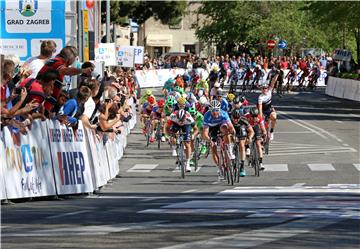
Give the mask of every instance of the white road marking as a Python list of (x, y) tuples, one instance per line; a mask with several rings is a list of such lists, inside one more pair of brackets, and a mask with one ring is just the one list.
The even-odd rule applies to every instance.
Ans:
[(268, 157), (277, 156), (297, 155), (302, 154), (315, 154), (328, 153), (326, 154), (335, 153), (348, 153), (357, 152), (357, 150), (350, 148), (347, 149), (345, 148), (342, 150), (327, 149), (317, 150), (307, 151), (299, 152), (293, 151), (295, 152), (277, 153), (276, 152), (274, 153), (271, 149), (271, 145), (270, 147), (270, 151), (269, 155), (267, 155)]
[(337, 120), (334, 121), (341, 124), (344, 122)]
[(319, 132), (307, 126), (302, 124), (301, 122), (300, 124), (300, 120), (296, 119), (293, 117), (289, 115), (284, 112), (280, 111), (278, 111), (278, 113), (284, 115), (282, 116), (288, 117), (288, 121), (289, 121), (298, 125), (299, 126), (300, 126), (312, 132), (313, 133), (314, 133), (322, 138), (326, 139), (328, 138)]
[(346, 188), (348, 189), (340, 188), (335, 188), (327, 186), (306, 186), (294, 188), (293, 186), (287, 187), (280, 186), (278, 187), (268, 186), (270, 187), (250, 187), (252, 188), (244, 187), (237, 187), (233, 189), (229, 189), (218, 193), (217, 195), (225, 195), (230, 194), (228, 195), (239, 194), (284, 194), (289, 193), (293, 194), (302, 193), (319, 193), (348, 194), (360, 194), (360, 189), (354, 188)]
[(160, 248), (161, 249), (191, 249), (195, 248), (199, 249), (222, 248), (252, 248), (275, 241), (281, 240), (298, 235), (312, 232), (312, 231), (343, 221), (340, 219), (333, 219), (311, 218), (304, 218), (304, 219), (292, 221), (287, 223), (256, 230), (224, 236), (217, 237), (206, 240), (191, 242)]
[(307, 134), (312, 133), (314, 132), (308, 131), (276, 131), (276, 134)]
[(288, 165), (286, 164), (264, 164), (265, 170), (263, 171), (267, 171), (271, 172), (272, 171), (277, 172), (284, 171), (288, 171)]
[(360, 164), (353, 164), (354, 167), (359, 171), (360, 171)]
[(202, 167), (201, 165), (198, 165), (197, 170), (194, 172), (199, 172)]
[(133, 167), (126, 171), (129, 172), (140, 172), (142, 173), (151, 172), (151, 170), (155, 169), (159, 164), (135, 164)]
[(181, 193), (190, 193), (198, 191), (198, 189), (192, 189), (184, 191)]
[(335, 169), (332, 164), (307, 164), (310, 169), (310, 170), (315, 171), (335, 171)]
[(344, 144), (342, 145), (348, 147), (350, 145), (346, 144)]
[(290, 187), (296, 188), (304, 186), (306, 183), (297, 183), (293, 185)]
[(350, 114), (350, 116), (360, 118), (360, 115), (352, 114)]
[(66, 227), (50, 229), (28, 230), (24, 232), (20, 233), (16, 232), (17, 233), (3, 233), (3, 236), (10, 237), (28, 237), (30, 236), (39, 237), (54, 236), (52, 237), (65, 236), (71, 236), (82, 235), (86, 236), (97, 235), (103, 235), (111, 233), (120, 232), (133, 229), (148, 229), (154, 226), (154, 225), (162, 223), (167, 221), (153, 221), (149, 222), (136, 223), (122, 224), (102, 225), (84, 226)]
[(211, 184), (215, 185), (219, 183), (219, 182), (220, 181), (216, 181)]
[(75, 215), (83, 213), (90, 212), (89, 210), (82, 210), (84, 211), (80, 211), (67, 213), (57, 215), (51, 216), (46, 217), (46, 219), (52, 219), (64, 217)]

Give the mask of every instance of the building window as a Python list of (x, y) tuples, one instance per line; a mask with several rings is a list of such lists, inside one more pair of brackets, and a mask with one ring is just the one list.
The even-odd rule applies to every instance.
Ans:
[(187, 44), (189, 45), (184, 45), (184, 52), (189, 52), (193, 54), (195, 54), (196, 53), (195, 46), (194, 44)]
[(163, 47), (154, 47), (154, 56), (155, 58), (159, 58), (163, 53)]

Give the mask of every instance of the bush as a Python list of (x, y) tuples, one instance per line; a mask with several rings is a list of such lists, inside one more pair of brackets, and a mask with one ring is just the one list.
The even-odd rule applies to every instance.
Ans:
[(347, 79), (351, 79), (355, 80), (359, 79), (359, 74), (354, 73), (350, 73), (342, 72), (343, 73), (339, 73), (335, 76), (337, 77)]

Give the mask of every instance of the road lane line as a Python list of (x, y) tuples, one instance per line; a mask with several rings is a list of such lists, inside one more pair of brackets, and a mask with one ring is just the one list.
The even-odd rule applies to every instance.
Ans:
[(315, 171), (335, 171), (335, 169), (332, 164), (307, 164), (310, 169), (310, 170)]
[(129, 172), (143, 172), (141, 173), (151, 172), (151, 170), (155, 169), (155, 168), (160, 165), (158, 164), (136, 164), (131, 168), (126, 171)]
[(341, 124), (344, 122), (337, 120), (334, 121)]
[(288, 164), (264, 164), (265, 169), (264, 171), (274, 172), (289, 171), (288, 168)]
[(278, 113), (288, 118), (287, 120), (298, 125), (299, 126), (300, 126), (312, 132), (313, 133), (314, 133), (322, 138), (326, 139), (328, 138), (319, 132), (311, 128), (306, 126), (301, 123), (300, 124), (300, 120), (296, 119), (293, 117), (289, 115), (284, 112), (280, 111), (278, 111)]
[(296, 188), (304, 186), (306, 183), (297, 183), (293, 185), (290, 187)]
[(191, 249), (195, 248), (199, 249), (222, 248), (252, 248), (260, 246), (264, 244), (288, 238), (302, 234), (311, 233), (311, 232), (342, 221), (344, 219), (334, 219), (312, 218), (303, 218), (303, 219), (291, 221), (286, 223), (265, 228), (253, 230), (246, 232), (234, 234), (226, 236), (221, 236), (209, 239), (186, 243), (160, 248), (161, 249)]
[(360, 171), (360, 164), (353, 164), (354, 167), (359, 171)]
[(198, 191), (198, 189), (192, 189), (184, 191), (181, 193), (190, 193)]
[(84, 211), (80, 211), (67, 213), (57, 215), (51, 216), (46, 217), (46, 219), (52, 219), (64, 217), (75, 215), (84, 213), (89, 212), (91, 211), (88, 210), (82, 210)]

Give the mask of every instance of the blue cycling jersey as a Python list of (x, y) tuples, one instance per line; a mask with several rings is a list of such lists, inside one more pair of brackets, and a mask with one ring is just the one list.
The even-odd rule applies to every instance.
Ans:
[(226, 112), (230, 111), (229, 110), (229, 105), (228, 101), (224, 98), (222, 98), (221, 105), (221, 109)]
[(228, 113), (222, 110), (220, 110), (220, 114), (219, 117), (215, 118), (211, 113), (211, 111), (207, 111), (204, 116), (204, 126), (205, 128), (209, 127), (213, 127), (224, 124), (230, 122), (231, 122), (229, 117)]

